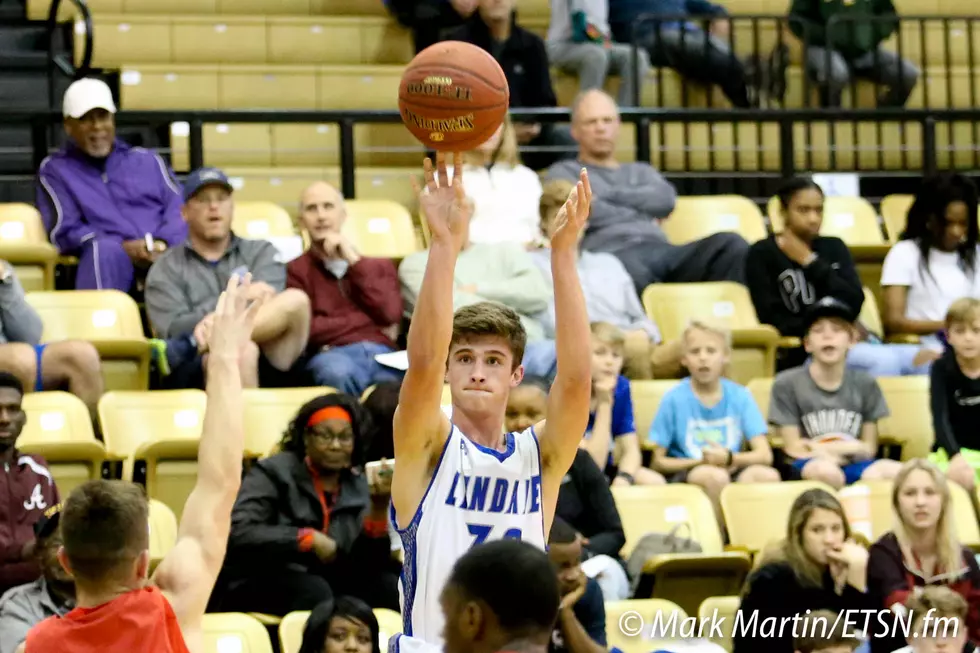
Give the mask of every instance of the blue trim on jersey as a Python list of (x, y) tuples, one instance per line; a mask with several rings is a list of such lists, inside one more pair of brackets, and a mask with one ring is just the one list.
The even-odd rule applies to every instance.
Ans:
[(387, 649), (388, 653), (399, 653), (399, 641), (402, 635), (401, 633), (396, 633), (390, 637), (388, 642)]
[[(540, 442), (533, 424), (530, 429), (530, 431), (537, 451), (539, 467), (538, 472), (542, 479), (542, 504), (540, 512), (542, 525), (543, 542), (545, 543), (545, 551), (547, 552), (548, 548), (549, 534), (549, 530), (545, 528), (545, 513), (543, 497), (544, 487), (543, 483), (544, 473), (542, 459), (542, 455)], [(556, 496), (555, 509), (557, 508), (557, 498)]]
[(404, 530), (399, 529), (393, 502), (391, 506), (392, 522), (402, 541), (403, 555), (404, 559), (401, 576), (403, 595), (403, 633), (412, 637), (412, 615), (418, 581), (417, 534), (423, 512), (424, 503), (437, 477), (439, 469), (448, 449), (454, 426), (450, 423), (450, 432), (445, 441), (438, 460), (426, 489), (410, 522)]
[(464, 435), (469, 442), (481, 452), (494, 456), (498, 461), (503, 462), (507, 460), (516, 450), (516, 439), (513, 432), (510, 432), (505, 435), (505, 451), (500, 451), (494, 448), (484, 446), (473, 441)]

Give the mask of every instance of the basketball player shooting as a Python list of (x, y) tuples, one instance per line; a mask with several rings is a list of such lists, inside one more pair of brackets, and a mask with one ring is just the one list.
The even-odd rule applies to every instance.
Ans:
[(31, 629), (17, 653), (131, 653), (142, 650), (157, 653), (205, 653), (203, 618), (210, 595), (224, 560), (230, 527), (231, 512), (240, 484), (244, 446), (243, 403), (239, 358), (250, 339), (259, 302), (248, 301), (249, 275), (241, 282), (233, 276), (218, 302), (208, 344), (207, 405), (199, 447), (197, 482), (186, 503), (175, 544), (148, 582), (149, 550), (148, 504), (141, 487), (131, 482), (94, 480), (77, 487), (65, 501), (61, 517), (63, 546), (58, 554), (60, 562), (76, 581), (76, 608), (64, 616), (47, 618)]
[[(505, 408), (510, 390), (520, 384), (526, 335), (517, 313), (499, 304), (485, 301), (454, 311), (454, 269), (468, 235), (469, 222), (460, 153), (454, 155), (454, 177), (450, 182), (444, 154), (438, 154), (435, 169), (428, 158), (424, 163), (424, 188), (415, 188), (431, 234), (431, 246), (419, 296), (408, 336), (408, 367), (394, 419), (393, 519), (402, 539), (405, 559), (401, 581), (405, 635), (432, 645), (442, 645), (443, 619), (438, 598), (456, 560), (478, 543), (506, 538), (523, 540), (543, 550), (555, 509), (560, 484), (572, 462), (587, 425), (591, 387), (589, 322), (576, 266), (577, 242), (589, 216), (591, 191), (585, 170), (556, 219), (559, 226), (551, 242), (556, 314), (557, 375), (548, 398), (548, 418), (521, 433), (504, 433)], [(448, 380), (452, 398), (452, 420), (440, 409), (443, 387)]]

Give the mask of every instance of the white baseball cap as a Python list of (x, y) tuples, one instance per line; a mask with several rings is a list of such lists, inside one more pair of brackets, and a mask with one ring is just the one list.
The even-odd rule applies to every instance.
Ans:
[(113, 100), (111, 91), (106, 83), (96, 78), (83, 78), (72, 83), (66, 91), (63, 100), (63, 116), (78, 119), (93, 109), (103, 109), (114, 114), (117, 110)]

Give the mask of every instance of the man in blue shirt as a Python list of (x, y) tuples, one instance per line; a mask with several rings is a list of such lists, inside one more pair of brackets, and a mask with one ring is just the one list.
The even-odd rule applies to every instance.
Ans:
[(567, 522), (556, 516), (553, 522), (549, 537), (548, 555), (557, 574), (561, 596), (559, 615), (549, 646), (549, 653), (606, 653), (606, 617), (602, 592), (597, 581), (586, 576), (581, 566), (582, 554), (582, 538)]
[(729, 334), (696, 321), (683, 333), (684, 364), (692, 374), (664, 396), (650, 430), (649, 439), (656, 446), (653, 467), (674, 482), (688, 482), (702, 487), (713, 502), (719, 521), (723, 526), (720, 507), (720, 491), (730, 482), (779, 482), (780, 476), (772, 466), (772, 451), (767, 440), (768, 427), (749, 391), (744, 387), (722, 376), (730, 356)]

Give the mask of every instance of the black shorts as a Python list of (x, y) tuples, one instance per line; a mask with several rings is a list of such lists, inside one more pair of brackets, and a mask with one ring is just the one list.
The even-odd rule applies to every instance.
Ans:
[[(687, 479), (688, 475), (691, 470), (686, 470), (677, 473), (668, 479), (668, 483), (688, 483)], [(732, 482), (736, 482), (739, 476), (746, 468), (738, 468), (730, 472), (730, 479)]]

